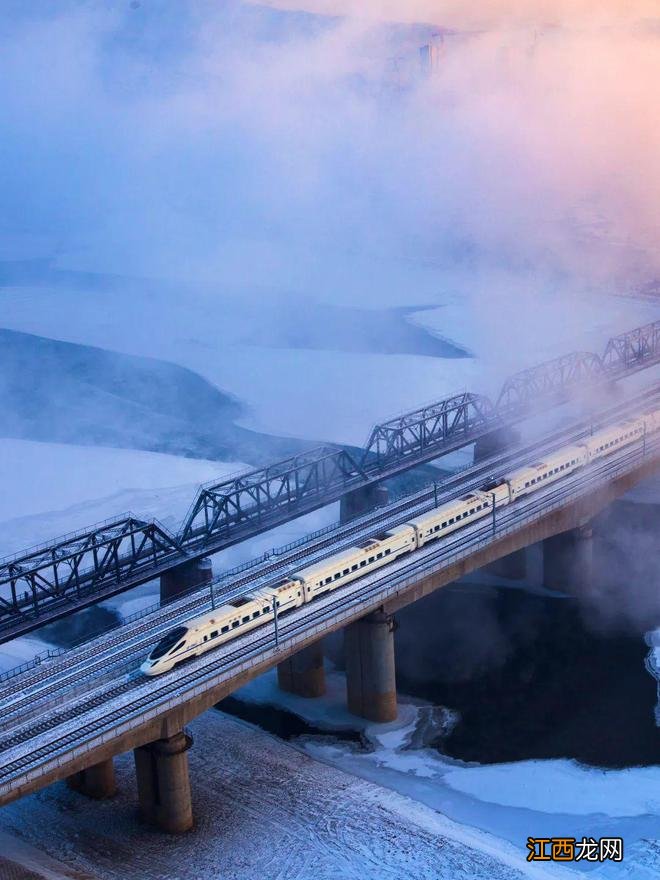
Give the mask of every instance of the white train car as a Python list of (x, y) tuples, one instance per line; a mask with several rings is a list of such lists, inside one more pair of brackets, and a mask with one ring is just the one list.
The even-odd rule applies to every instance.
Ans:
[(141, 666), (141, 670), (147, 677), (163, 673), (184, 662), (250, 631), (274, 618), (273, 605), (277, 604), (278, 613), (282, 613), (304, 604), (303, 584), (295, 578), (286, 578), (271, 587), (261, 589), (232, 601), (174, 628), (164, 635)]
[(642, 439), (646, 430), (645, 419), (626, 421), (599, 431), (582, 442), (587, 452), (589, 461), (597, 460), (610, 454), (618, 449)]
[(315, 597), (359, 578), (369, 571), (377, 569), (393, 561), (400, 556), (415, 549), (416, 541), (414, 529), (408, 526), (402, 526), (366, 539), (359, 544), (343, 551), (297, 572), (294, 576), (300, 579), (304, 585), (304, 597), (306, 602)]
[(538, 490), (544, 486), (560, 479), (587, 463), (588, 457), (586, 449), (581, 445), (566, 446), (545, 458), (545, 460), (519, 469), (510, 474), (507, 481), (510, 489), (510, 501), (514, 501), (519, 497)]
[(480, 488), (480, 492), (486, 495), (488, 499), (489, 505), (494, 501), (496, 509), (509, 504), (511, 499), (510, 496), (510, 488), (506, 477), (491, 478), (491, 480)]
[(626, 421), (602, 430), (578, 444), (565, 447), (546, 457), (544, 461), (520, 468), (507, 476), (493, 479), (479, 490), (449, 502), (401, 526), (381, 533), (309, 567), (288, 575), (276, 584), (261, 588), (170, 630), (156, 645), (140, 668), (145, 675), (152, 676), (168, 671), (189, 658), (197, 656), (273, 620), (276, 606), (278, 614), (295, 608), (319, 595), (347, 584), (434, 540), (450, 534), (491, 513), (493, 502), (497, 509), (564, 477), (590, 462), (606, 456), (627, 445), (643, 441), (645, 435), (660, 432), (660, 409), (653, 409), (639, 419)]
[(410, 520), (408, 524), (415, 529), (417, 540), (417, 547), (421, 548), (429, 541), (443, 537), (488, 514), (492, 509), (492, 501), (482, 492), (473, 492), (461, 498), (443, 504), (428, 513)]

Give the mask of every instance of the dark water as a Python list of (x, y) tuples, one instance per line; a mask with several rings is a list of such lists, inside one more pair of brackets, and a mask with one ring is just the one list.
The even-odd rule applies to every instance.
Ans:
[[(589, 765), (611, 768), (660, 764), (660, 733), (655, 725), (656, 683), (644, 667), (648, 646), (637, 633), (594, 632), (577, 600), (548, 598), (518, 590), (471, 585), (455, 585), (401, 611), (396, 638), (398, 691), (455, 711), (460, 719), (450, 732), (429, 743), (445, 755), (483, 764), (533, 759), (572, 758)], [(371, 747), (357, 730), (330, 731), (311, 724), (283, 708), (250, 703), (231, 696), (216, 707), (257, 725), (284, 740), (310, 736), (343, 741), (363, 750)], [(335, 639), (328, 647), (337, 660), (340, 643)]]
[(254, 724), (284, 740), (290, 740), (295, 738), (302, 737), (345, 742), (366, 750), (370, 749), (364, 737), (359, 731), (344, 729), (329, 731), (311, 724), (289, 711), (275, 706), (257, 704), (243, 701), (234, 697), (228, 697), (216, 705), (217, 709)]
[(402, 692), (457, 710), (461, 717), (449, 736), (434, 744), (444, 753), (463, 760), (484, 763), (567, 757), (598, 766), (616, 768), (660, 762), (660, 734), (655, 724), (656, 682), (644, 668), (647, 647), (639, 633), (594, 631), (578, 601), (542, 597), (515, 590), (456, 586), (402, 611), (397, 636), (397, 683)]

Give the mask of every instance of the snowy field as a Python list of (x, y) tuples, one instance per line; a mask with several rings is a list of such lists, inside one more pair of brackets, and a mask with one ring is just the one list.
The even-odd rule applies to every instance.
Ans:
[[(657, 844), (660, 815), (660, 768), (652, 767), (602, 771), (567, 760), (531, 761), (487, 766), (469, 765), (445, 757), (424, 745), (447, 720), (427, 706), (401, 698), (398, 722), (386, 726), (357, 721), (345, 711), (345, 685), (343, 676), (334, 672), (328, 676), (328, 695), (314, 702), (279, 692), (274, 673), (269, 673), (236, 693), (246, 701), (281, 706), (324, 730), (361, 727), (374, 750), (362, 751), (349, 744), (302, 737), (292, 742), (306, 754), (405, 796), (440, 813), (460, 825), (478, 828), (500, 841), (505, 853), (509, 847), (524, 850), (527, 836), (545, 837), (620, 836), (625, 840), (626, 856), (623, 864), (590, 865), (583, 869), (590, 875), (606, 877), (624, 876), (651, 880), (660, 869), (660, 851)], [(562, 876), (581, 875), (575, 864), (560, 868)]]
[(7, 857), (57, 860), (62, 866), (62, 876), (82, 875), (105, 880), (193, 880), (219, 878), (230, 880), (400, 880), (409, 876), (423, 880), (517, 880), (524, 877), (559, 877), (559, 870), (526, 865), (524, 846), (511, 846), (477, 829), (458, 825), (422, 803), (309, 756), (244, 723), (212, 711), (199, 718), (190, 728), (196, 742), (189, 753), (196, 828), (184, 837), (168, 838), (144, 829), (135, 821), (136, 795), (132, 755), (123, 755), (117, 762), (119, 793), (113, 801), (93, 803), (69, 791), (63, 782), (0, 811), (0, 834), (18, 836), (18, 843), (5, 844)]
[[(91, 802), (60, 783), (6, 807), (0, 813), (1, 854), (48, 877), (89, 877), (101, 880), (186, 880), (199, 877), (238, 880), (323, 880), (333, 878), (453, 880), (515, 880), (519, 878), (620, 877), (653, 880), (660, 869), (657, 829), (660, 818), (660, 770), (653, 768), (601, 772), (566, 761), (525, 762), (513, 765), (477, 766), (444, 759), (423, 744), (434, 728), (428, 724), (429, 706), (401, 702), (400, 721), (385, 725), (362, 724), (371, 752), (327, 738), (305, 737), (286, 743), (243, 722), (211, 710), (191, 724), (195, 744), (189, 753), (196, 828), (185, 837), (171, 838), (151, 832), (136, 822), (136, 793), (132, 755), (116, 759), (119, 794), (109, 802)], [(526, 863), (526, 836), (624, 836), (626, 850), (624, 864), (560, 865)], [(269, 674), (243, 691), (244, 697), (262, 700), (265, 696), (330, 732), (356, 722), (345, 714), (342, 676), (330, 675), (328, 697), (313, 701), (281, 695)]]

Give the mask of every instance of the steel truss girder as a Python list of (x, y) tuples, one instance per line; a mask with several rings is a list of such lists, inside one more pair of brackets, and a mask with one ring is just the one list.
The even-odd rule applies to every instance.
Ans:
[(77, 599), (96, 592), (110, 582), (120, 584), (143, 570), (149, 570), (172, 556), (180, 557), (184, 555), (177, 540), (155, 521), (147, 522), (128, 516), (101, 524), (86, 532), (67, 536), (50, 546), (35, 549), (0, 564), (0, 621), (8, 617), (23, 616), (38, 616), (44, 605), (50, 605), (69, 599)]
[(614, 373), (642, 365), (645, 363), (660, 359), (660, 321), (655, 321), (610, 339), (603, 355), (603, 361), (604, 369), (609, 373)]
[(0, 634), (18, 620), (46, 616), (50, 607), (62, 613), (62, 604), (71, 599), (71, 611), (95, 594), (115, 592), (142, 582), (200, 552), (214, 552), (248, 534), (256, 534), (363, 486), (442, 454), (445, 449), (454, 449), (527, 414), (531, 410), (566, 400), (572, 393), (594, 382), (612, 381), (660, 361), (660, 320), (615, 337), (609, 340), (602, 357), (588, 352), (577, 352), (523, 371), (506, 380), (495, 407), (487, 397), (465, 393), (413, 411), (374, 427), (360, 461), (341, 448), (322, 447), (217, 484), (201, 487), (178, 535), (174, 536), (155, 521), (146, 522), (129, 515), (55, 541), (49, 545), (0, 562)]
[(435, 449), (441, 455), (442, 447), (464, 438), (468, 443), (472, 434), (483, 429), (491, 424), (495, 427), (497, 416), (489, 399), (483, 396), (469, 393), (463, 393), (413, 411), (374, 427), (367, 443), (362, 461), (365, 468), (373, 465), (373, 461), (380, 470), (394, 460), (426, 456)]
[(207, 541), (215, 536), (227, 534), (238, 525), (256, 521), (258, 523), (279, 513), (290, 512), (292, 516), (303, 502), (326, 497), (332, 492), (366, 477), (361, 467), (346, 450), (324, 446), (266, 467), (257, 469), (220, 483), (201, 487), (181, 530), (180, 541), (184, 543), (200, 540)]
[(603, 367), (601, 359), (598, 355), (588, 352), (576, 352), (546, 362), (516, 373), (505, 381), (496, 404), (497, 411), (504, 417), (510, 414), (519, 414), (539, 405), (562, 401), (571, 393), (583, 386), (588, 385), (603, 378)]

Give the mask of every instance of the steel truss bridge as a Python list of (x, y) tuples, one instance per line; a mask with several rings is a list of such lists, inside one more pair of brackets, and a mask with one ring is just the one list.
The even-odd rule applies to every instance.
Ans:
[(216, 552), (339, 499), (346, 494), (377, 483), (486, 437), (543, 409), (563, 404), (578, 394), (627, 377), (660, 363), (660, 320), (609, 339), (602, 355), (577, 351), (508, 377), (494, 402), (486, 396), (466, 392), (410, 412), (374, 427), (360, 455), (337, 446), (325, 446), (220, 482), (201, 486), (178, 533), (173, 534), (156, 520), (146, 521), (130, 515), (110, 520), (0, 561), (0, 644), (103, 599), (132, 588), (178, 566)]
[[(380, 606), (391, 613), (488, 562), (589, 519), (621, 493), (660, 466), (660, 434), (639, 440), (526, 496), (438, 542), (430, 542), (422, 548), (285, 614), (278, 624), (256, 628), (191, 661), (175, 671), (150, 679), (134, 673), (156, 641), (173, 627), (211, 609), (214, 600), (207, 584), (163, 607), (144, 611), (135, 619), (42, 664), (32, 664), (0, 682), (0, 806), (115, 755), (173, 733), (252, 678), (328, 634), (339, 630)], [(285, 573), (306, 567), (381, 530), (392, 528), (480, 486), (488, 474), (515, 468), (589, 436), (595, 424), (600, 428), (660, 406), (660, 382), (653, 388), (599, 412), (596, 418), (583, 418), (534, 439), (519, 442), (453, 476), (440, 487), (429, 486), (348, 523), (344, 523), (260, 563), (248, 573), (218, 585), (214, 598), (222, 604), (257, 587), (274, 586)]]

